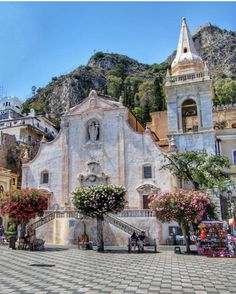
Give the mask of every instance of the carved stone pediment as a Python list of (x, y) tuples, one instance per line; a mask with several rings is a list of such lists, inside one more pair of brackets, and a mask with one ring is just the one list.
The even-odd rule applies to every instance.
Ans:
[(144, 184), (142, 185), (137, 188), (137, 191), (141, 194), (152, 194), (157, 193), (160, 189), (157, 187), (153, 185), (149, 184)]
[(109, 176), (102, 172), (101, 169), (100, 163), (99, 163), (95, 161), (91, 161), (87, 163), (87, 166), (86, 171), (78, 175), (78, 179), (81, 185), (85, 186), (106, 183), (108, 182)]

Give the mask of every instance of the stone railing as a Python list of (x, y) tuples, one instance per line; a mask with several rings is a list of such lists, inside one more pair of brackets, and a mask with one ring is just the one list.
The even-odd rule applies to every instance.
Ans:
[(121, 212), (115, 215), (118, 217), (155, 217), (155, 212), (152, 211), (148, 209), (126, 209)]
[(142, 230), (134, 226), (123, 221), (114, 215), (112, 214), (108, 214), (105, 218), (106, 221), (120, 229), (131, 235), (134, 231), (136, 234), (136, 235), (140, 235)]
[[(141, 232), (141, 229), (138, 228), (121, 220), (119, 217), (155, 217), (155, 213), (150, 210), (144, 209), (140, 210), (125, 210), (115, 215), (113, 214), (108, 214), (105, 218), (106, 221), (126, 232), (130, 234), (134, 233), (135, 231), (138, 236)], [(40, 218), (40, 219), (29, 225), (32, 229), (36, 229), (45, 224), (57, 218), (79, 218), (79, 215), (77, 211), (73, 210), (66, 209), (64, 210), (48, 210), (44, 212), (44, 216)]]
[(48, 210), (44, 212), (44, 216), (42, 217), (38, 220), (33, 223), (30, 224), (26, 227), (31, 227), (32, 229), (36, 229), (45, 224), (53, 220), (53, 219), (60, 218), (78, 218), (78, 212), (77, 212), (74, 210), (62, 210), (54, 211)]
[(196, 72), (198, 73), (194, 73), (182, 75), (172, 76), (166, 77), (166, 84), (167, 86), (172, 84), (175, 83), (180, 83), (192, 81), (198, 81), (204, 79), (209, 79), (209, 76), (207, 72)]
[(213, 111), (228, 110), (235, 110), (236, 108), (236, 103), (231, 103), (233, 104), (219, 105), (213, 106)]
[(55, 218), (77, 218), (78, 216), (78, 212), (74, 210), (69, 209), (66, 209), (62, 210), (48, 210), (44, 212), (44, 214), (45, 216), (49, 214), (53, 213), (55, 214)]
[(33, 223), (32, 223), (27, 226), (27, 230), (30, 226), (30, 228), (34, 229), (34, 230), (47, 223), (54, 219), (55, 219), (55, 213), (53, 212), (51, 212), (46, 215), (42, 217), (38, 220)]

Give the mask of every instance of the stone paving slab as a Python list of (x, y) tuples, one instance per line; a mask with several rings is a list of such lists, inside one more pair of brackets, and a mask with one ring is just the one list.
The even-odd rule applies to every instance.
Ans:
[(209, 258), (195, 255), (175, 254), (172, 247), (162, 247), (158, 248), (158, 253), (149, 252), (141, 253), (128, 253), (127, 250), (120, 250), (120, 248), (114, 248), (103, 253), (99, 253), (95, 251), (78, 250), (77, 248), (71, 248), (52, 246), (48, 246), (45, 251), (35, 252), (9, 249), (5, 246), (0, 246), (0, 294), (27, 294), (25, 293), (33, 294), (73, 294), (77, 293), (90, 294), (102, 293), (117, 294), (143, 294), (172, 293), (201, 294), (220, 293), (218, 294), (236, 293), (236, 258)]

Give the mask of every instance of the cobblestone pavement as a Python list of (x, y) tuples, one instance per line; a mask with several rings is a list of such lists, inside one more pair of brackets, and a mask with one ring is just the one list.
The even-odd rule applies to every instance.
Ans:
[(154, 252), (138, 253), (128, 253), (124, 250), (109, 250), (104, 253), (99, 253), (95, 251), (87, 251), (74, 248), (51, 247), (42, 252), (35, 252), (9, 249), (4, 246), (0, 246), (0, 294), (15, 293), (15, 294), (24, 293), (82, 293), (91, 294), (95, 293), (124, 294), (143, 294), (147, 293), (151, 294), (164, 293), (187, 293), (191, 294), (218, 293), (222, 294), (231, 293), (236, 293), (236, 258), (210, 258), (194, 255), (175, 254), (173, 250), (162, 247), (158, 248), (159, 252), (155, 254)]

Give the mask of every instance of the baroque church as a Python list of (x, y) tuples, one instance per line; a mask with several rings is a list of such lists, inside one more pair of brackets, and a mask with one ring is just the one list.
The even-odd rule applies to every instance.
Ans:
[[(37, 155), (30, 161), (26, 155), (24, 159), (22, 171), (22, 188), (39, 188), (47, 190), (49, 194), (48, 209), (43, 220), (34, 223), (38, 235), (43, 237), (48, 242), (58, 244), (66, 244), (75, 243), (86, 227), (90, 239), (94, 241), (96, 228), (94, 220), (88, 219), (73, 212), (72, 193), (80, 185), (94, 185), (102, 183), (111, 183), (117, 185), (125, 185), (127, 192), (127, 206), (123, 212), (115, 216), (111, 216), (105, 221), (104, 240), (106, 245), (127, 245), (127, 239), (134, 228), (145, 230), (148, 236), (156, 239), (157, 243), (164, 244), (171, 230), (177, 227), (177, 223), (161, 224), (148, 209), (148, 195), (160, 191), (174, 191), (178, 186), (176, 179), (170, 172), (161, 169), (163, 157), (166, 152), (207, 149), (211, 153), (215, 153), (215, 135), (213, 127), (212, 110), (212, 85), (207, 68), (196, 51), (185, 19), (183, 19), (176, 56), (171, 67), (171, 72), (167, 72), (165, 87), (167, 99), (167, 110), (162, 121), (167, 121), (167, 125), (160, 129), (161, 121), (157, 121), (157, 127), (151, 124), (145, 129), (127, 108), (123, 106), (122, 101), (116, 102), (99, 96), (93, 89), (85, 100), (62, 115), (61, 131), (54, 140), (50, 142), (42, 141)], [(163, 137), (168, 143), (168, 147), (162, 148), (158, 138)]]

